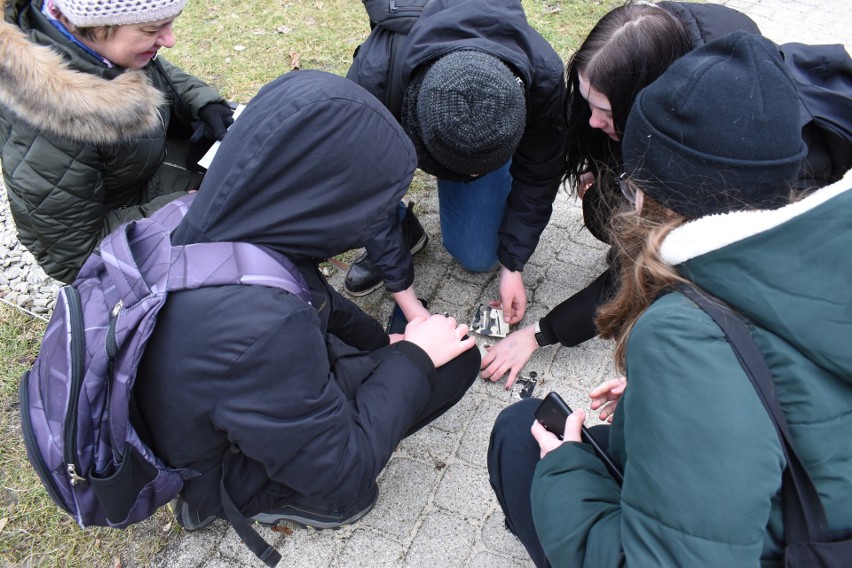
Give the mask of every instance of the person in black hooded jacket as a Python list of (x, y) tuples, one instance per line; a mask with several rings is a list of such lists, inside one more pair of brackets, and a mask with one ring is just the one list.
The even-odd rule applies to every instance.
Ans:
[[(417, 155), (401, 127), (374, 97), (351, 81), (320, 71), (289, 72), (261, 89), (228, 133), (186, 217), (172, 235), (175, 244), (227, 241), (247, 242), (273, 249), (291, 259), (305, 278), (313, 298), (310, 304), (282, 290), (259, 285), (210, 287), (170, 294), (144, 353), (134, 393), (153, 451), (172, 467), (192, 469), (201, 475), (186, 482), (175, 510), (178, 522), (188, 529), (199, 528), (223, 513), (219, 478), (241, 514), (271, 525), (285, 520), (322, 528), (333, 527), (357, 520), (373, 506), (378, 494), (376, 479), (400, 441), (444, 412), (462, 397), (477, 375), (480, 356), (466, 327), (445, 316), (420, 317), (409, 322), (403, 334), (387, 335), (379, 324), (332, 288), (318, 270), (318, 261), (364, 244), (374, 220), (394, 212), (414, 173)], [(236, 452), (223, 473), (223, 462), (228, 452)]]

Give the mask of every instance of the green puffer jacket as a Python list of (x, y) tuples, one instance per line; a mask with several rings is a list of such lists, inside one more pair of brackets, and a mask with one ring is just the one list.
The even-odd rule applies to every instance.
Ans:
[[(679, 292), (659, 298), (638, 320), (628, 339), (627, 362), (628, 387), (616, 410), (610, 435), (611, 454), (624, 468), (624, 485), (620, 489), (586, 445), (569, 443), (548, 454), (538, 465), (531, 490), (536, 529), (549, 559), (557, 566), (581, 567), (636, 566), (707, 567), (780, 566), (784, 538), (779, 493), (785, 460), (772, 422), (721, 331), (712, 319)], [(661, 257), (686, 277), (743, 313), (771, 369), (779, 397), (799, 452), (822, 498), (831, 530), (852, 529), (852, 261), (852, 175), (800, 201), (774, 211), (751, 211), (704, 217), (677, 228), (664, 240)]]
[(20, 239), (50, 276), (69, 283), (103, 236), (123, 222), (143, 217), (185, 191), (199, 186), (201, 175), (164, 163), (167, 150), (166, 130), (173, 115), (187, 125), (207, 103), (225, 101), (215, 90), (160, 58), (159, 62), (175, 88), (176, 95), (154, 61), (141, 70), (109, 69), (60, 34), (40, 12), (42, 0), (14, 0), (4, 3), (5, 19), (0, 25), (0, 139), (0, 160), (11, 209)]

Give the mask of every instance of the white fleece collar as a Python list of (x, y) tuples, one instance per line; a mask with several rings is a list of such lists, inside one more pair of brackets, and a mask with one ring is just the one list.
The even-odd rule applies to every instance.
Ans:
[(820, 189), (803, 199), (778, 209), (739, 211), (711, 215), (690, 221), (671, 231), (662, 243), (661, 250), (661, 259), (667, 264), (675, 266), (691, 259), (740, 241), (771, 229), (807, 212), (828, 200), (852, 188), (852, 170), (839, 181)]

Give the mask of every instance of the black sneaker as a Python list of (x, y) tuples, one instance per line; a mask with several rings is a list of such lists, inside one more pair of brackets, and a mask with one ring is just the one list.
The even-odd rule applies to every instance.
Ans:
[[(356, 261), (352, 263), (344, 281), (344, 291), (352, 296), (358, 297), (366, 295), (382, 286), (382, 278), (378, 269), (369, 257), (365, 251)], [(409, 202), (406, 214), (401, 223), (404, 240), (407, 244), (412, 255), (418, 252), (428, 243), (428, 236), (413, 211), (413, 202)]]
[(303, 526), (318, 529), (335, 529), (356, 522), (368, 513), (374, 506), (378, 498), (379, 490), (375, 481), (368, 491), (353, 503), (347, 506), (341, 506), (318, 502), (304, 498), (299, 498), (280, 508), (253, 516), (251, 520), (266, 525), (274, 526), (286, 521)]
[(184, 529), (188, 531), (194, 531), (205, 527), (213, 522), (217, 518), (214, 514), (203, 518), (200, 517), (199, 511), (180, 498), (176, 498), (170, 502), (170, 506), (174, 514), (176, 522)]

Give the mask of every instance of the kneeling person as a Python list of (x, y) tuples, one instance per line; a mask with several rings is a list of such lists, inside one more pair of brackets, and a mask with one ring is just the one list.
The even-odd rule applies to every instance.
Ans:
[(174, 244), (226, 241), (247, 242), (266, 247), (290, 257), (304, 277), (313, 299), (310, 304), (280, 289), (261, 286), (223, 286), (176, 292), (169, 297), (146, 349), (135, 388), (135, 398), (153, 450), (171, 466), (195, 470), (201, 475), (186, 482), (175, 511), (184, 528), (195, 529), (223, 515), (219, 481), (242, 514), (269, 525), (287, 520), (324, 529), (355, 521), (371, 509), (378, 495), (376, 480), (400, 440), (442, 414), (462, 397), (477, 375), (480, 358), (466, 327), (444, 316), (414, 318), (400, 335), (387, 336), (379, 323), (331, 288), (317, 268), (317, 261), (364, 245), (365, 230), (376, 218), (393, 213), (412, 177), (417, 161), (413, 146), (403, 130), (377, 99), (351, 81), (313, 70), (286, 74), (260, 90), (227, 135), (188, 214), (172, 236)]

